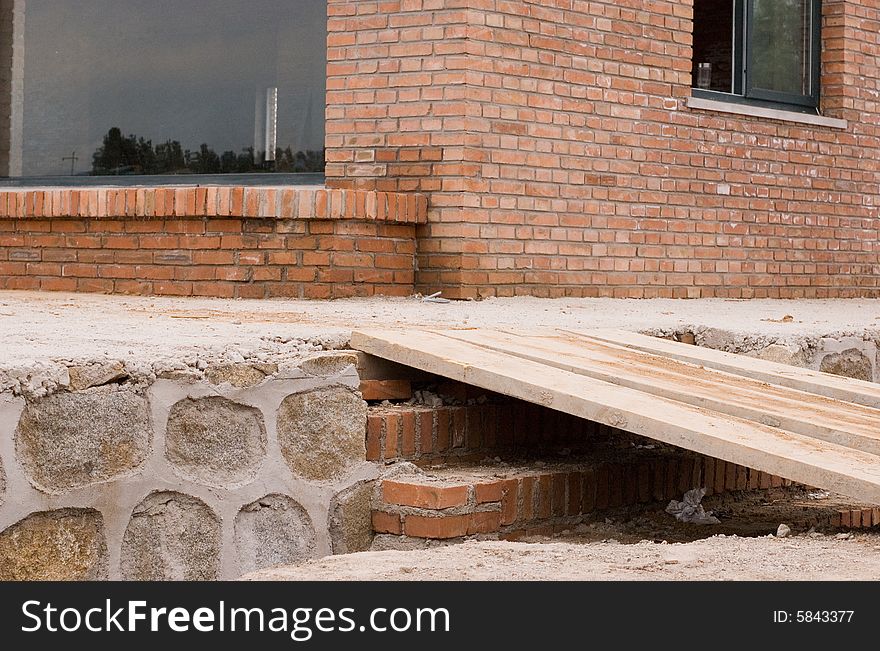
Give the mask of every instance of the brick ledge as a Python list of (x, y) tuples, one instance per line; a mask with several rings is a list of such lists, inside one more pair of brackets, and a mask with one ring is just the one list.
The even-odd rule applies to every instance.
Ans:
[(144, 188), (39, 188), (0, 190), (0, 218), (38, 219), (143, 217), (212, 218), (258, 218), (378, 221), (415, 224), (427, 222), (428, 201), (425, 195), (414, 193), (399, 193), (303, 186), (258, 187), (227, 186), (193, 187), (157, 187)]

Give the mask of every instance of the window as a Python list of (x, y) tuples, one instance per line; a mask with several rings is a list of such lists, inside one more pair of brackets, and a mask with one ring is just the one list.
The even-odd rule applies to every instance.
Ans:
[(820, 29), (821, 13), (820, 0), (694, 0), (693, 69), (694, 96), (770, 105), (779, 104), (806, 111), (818, 107), (820, 62)]
[(0, 176), (15, 177), (121, 177), (148, 175), (323, 173), (324, 164), (327, 10), (326, 0), (121, 0), (0, 0)]

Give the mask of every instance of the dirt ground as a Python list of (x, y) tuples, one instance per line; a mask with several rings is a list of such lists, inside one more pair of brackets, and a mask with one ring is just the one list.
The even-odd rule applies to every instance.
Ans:
[(331, 345), (345, 345), (353, 328), (378, 328), (483, 327), (529, 329), (557, 327), (570, 329), (608, 327), (632, 330), (674, 330), (687, 327), (716, 328), (754, 338), (818, 337), (841, 333), (861, 333), (880, 329), (880, 300), (704, 300), (540, 299), (527, 297), (453, 302), (447, 304), (427, 303), (416, 297), (404, 299), (383, 298), (328, 301), (191, 299), (0, 291), (0, 367), (11, 363), (104, 356), (130, 360), (150, 360), (186, 356), (282, 354), (299, 340), (316, 339)]
[[(550, 538), (538, 537), (516, 542), (476, 541), (409, 551), (386, 550), (325, 558), (293, 567), (266, 570), (243, 577), (247, 580), (402, 580), (407, 581), (436, 580), (880, 580), (880, 531), (842, 531), (827, 527), (829, 513), (851, 503), (820, 491), (800, 489), (780, 490), (707, 498), (703, 504), (721, 519), (721, 525), (705, 526), (679, 523), (657, 506), (638, 513), (620, 512), (593, 523), (584, 524)], [(780, 538), (774, 535), (781, 522), (791, 527), (791, 535)]]

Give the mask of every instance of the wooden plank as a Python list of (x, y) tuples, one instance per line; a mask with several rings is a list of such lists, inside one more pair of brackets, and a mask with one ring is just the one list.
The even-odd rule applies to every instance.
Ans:
[(597, 379), (787, 430), (880, 455), (880, 410), (764, 382), (596, 340), (589, 340), (564, 334), (522, 336), (501, 331), (444, 331), (443, 335), (494, 350)]
[(397, 362), (638, 434), (720, 459), (837, 492), (874, 504), (880, 504), (880, 457), (865, 452), (704, 409), (501, 353), (427, 331), (370, 331), (352, 333), (352, 344), (354, 348)]
[(582, 331), (560, 331), (586, 338), (614, 343), (638, 350), (667, 356), (679, 360), (748, 377), (770, 383), (880, 409), (880, 385), (873, 383), (829, 374), (711, 349), (693, 346), (638, 334), (614, 330), (597, 329)]

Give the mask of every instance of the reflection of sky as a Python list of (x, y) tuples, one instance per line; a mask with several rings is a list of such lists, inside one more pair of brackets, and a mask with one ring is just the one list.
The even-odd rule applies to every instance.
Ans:
[(195, 150), (204, 142), (219, 153), (229, 149), (238, 152), (254, 143), (255, 93), (272, 85), (279, 88), (278, 119), (278, 146), (296, 151), (323, 148), (327, 0), (27, 0), (25, 45), (24, 176), (69, 174), (71, 163), (60, 160), (76, 150), (78, 172), (91, 170), (91, 156), (111, 126), (159, 142), (178, 139), (185, 148)]

